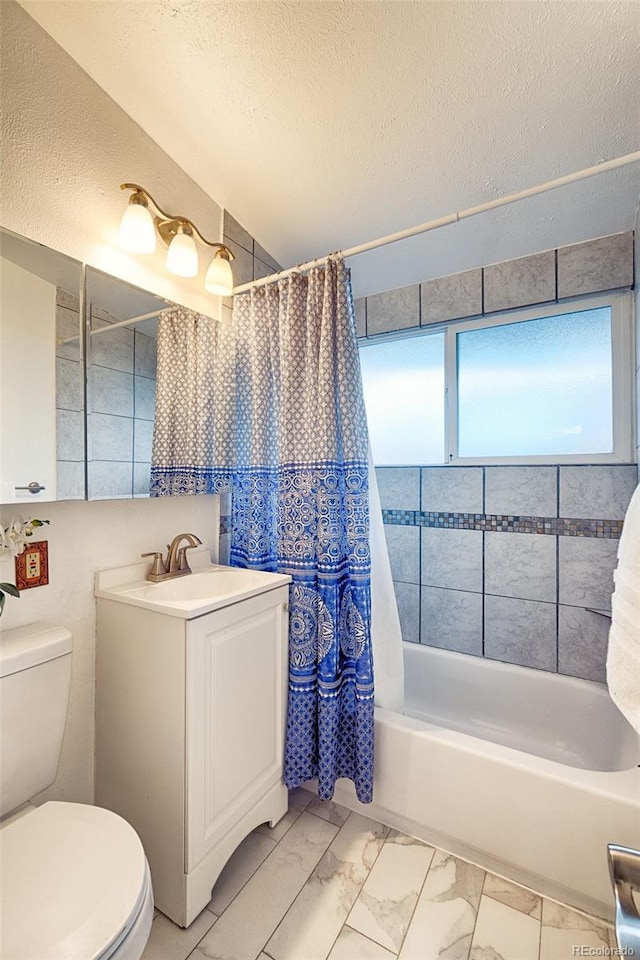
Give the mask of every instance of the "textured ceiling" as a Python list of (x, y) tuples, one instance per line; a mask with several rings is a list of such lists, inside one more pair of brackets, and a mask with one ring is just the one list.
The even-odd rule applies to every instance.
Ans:
[[(417, 224), (640, 148), (640, 2), (536, 2), (324, 0), (21, 0), (23, 8), (216, 200), (228, 209), (285, 266)], [(640, 180), (639, 164), (351, 260), (356, 296), (632, 227)], [(179, 206), (179, 198), (163, 197), (166, 206)]]

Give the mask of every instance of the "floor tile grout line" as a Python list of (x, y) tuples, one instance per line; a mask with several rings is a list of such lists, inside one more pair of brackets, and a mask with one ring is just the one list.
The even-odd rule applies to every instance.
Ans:
[[(297, 815), (291, 823), (285, 832), (279, 840), (275, 840), (264, 833), (259, 835), (264, 836), (272, 841), (274, 845), (273, 848), (267, 855), (258, 865), (253, 871), (234, 895), (222, 912), (219, 914), (214, 914), (214, 911), (209, 911), (218, 919), (222, 916), (235, 900), (244, 889), (250, 881), (276, 850), (280, 843), (288, 833), (289, 831), (297, 821), (301, 815), (306, 810), (306, 806), (299, 811), (298, 811)], [(290, 811), (288, 808), (287, 812), (282, 816), (286, 816)], [(313, 795), (311, 795), (311, 799), (307, 802), (310, 803), (313, 798)], [(205, 909), (209, 909), (206, 906)], [(249, 836), (250, 834), (246, 835)], [(213, 887), (212, 890), (213, 893)]]
[[(257, 866), (247, 878), (220, 914), (213, 914), (219, 919), (226, 911), (244, 889), (250, 881), (257, 873), (260, 869), (272, 855), (278, 847), (280, 840), (274, 840), (271, 838), (267, 837), (267, 839), (271, 839), (274, 845), (272, 850), (267, 855)], [(291, 824), (281, 839), (283, 839), (301, 814), (298, 814), (298, 816)], [(262, 836), (267, 836), (264, 834), (258, 834)], [(215, 913), (211, 909), (210, 913)], [(204, 908), (208, 910), (208, 907)], [(250, 836), (251, 834), (246, 835)], [(228, 859), (227, 863), (229, 863)], [(212, 892), (213, 894), (213, 887)]]
[[(339, 826), (335, 824), (330, 825), (339, 827), (334, 835), (293, 899), (276, 925), (270, 932), (260, 952), (265, 952), (272, 960), (276, 960), (267, 952), (267, 946), (270, 941), (275, 935), (298, 900), (303, 891), (319, 865), (340, 833), (343, 826), (347, 823), (351, 816), (352, 811), (349, 811), (348, 815), (343, 824)], [(326, 818), (316, 817), (326, 823), (331, 823), (331, 821), (327, 821)], [(312, 811), (307, 811), (312, 815)]]
[(484, 888), (486, 881), (488, 871), (484, 870), (484, 874), (481, 891), (477, 907), (474, 912), (474, 922), (470, 937), (469, 946), (467, 957), (470, 957), (477, 925), (478, 917), (484, 893)]
[(399, 953), (384, 947), (371, 937), (363, 933), (350, 925), (345, 921), (342, 926), (340, 934), (345, 927), (361, 936), (374, 946), (385, 950), (397, 960)]
[(423, 841), (418, 841), (419, 843), (432, 848), (433, 852), (421, 886), (412, 912), (404, 934), (397, 952), (397, 957), (400, 957), (407, 936), (415, 915), (423, 890), (432, 867), (433, 862), (438, 848), (431, 844), (427, 844)]
[(182, 960), (189, 960), (195, 953), (195, 952), (203, 941), (208, 935), (218, 921), (218, 916), (215, 916), (214, 922), (210, 925), (208, 929), (198, 941), (193, 948)]
[[(338, 938), (342, 929), (347, 923), (347, 919), (351, 912), (355, 903), (359, 897), (362, 890), (383, 848), (387, 841), (392, 828), (380, 821), (371, 821), (374, 823), (378, 823), (384, 828), (388, 829), (388, 832), (379, 848), (378, 852), (374, 858), (365, 878), (362, 883), (352, 904), (347, 913), (347, 916), (343, 922), (338, 933), (327, 954), (328, 957)], [(343, 824), (339, 827), (338, 831), (333, 838), (320, 859), (307, 879), (305, 883), (290, 905), (283, 917), (274, 929), (267, 940), (267, 944), (274, 935), (299, 897), (307, 883), (315, 871), (317, 867), (339, 835), (342, 829), (350, 818), (353, 811), (349, 811), (349, 813)], [(266, 952), (265, 947), (262, 951)], [(377, 941), (373, 941), (372, 942), (377, 943)], [(368, 937), (367, 939), (372, 939)]]

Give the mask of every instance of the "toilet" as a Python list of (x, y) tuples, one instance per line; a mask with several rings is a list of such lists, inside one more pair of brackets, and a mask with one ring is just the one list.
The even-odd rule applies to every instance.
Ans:
[(154, 912), (150, 870), (138, 835), (125, 820), (108, 810), (79, 803), (51, 801), (34, 808), (28, 801), (55, 781), (65, 725), (71, 674), (71, 635), (66, 629), (48, 624), (34, 624), (0, 633), (0, 958), (10, 960), (140, 960), (149, 936)]

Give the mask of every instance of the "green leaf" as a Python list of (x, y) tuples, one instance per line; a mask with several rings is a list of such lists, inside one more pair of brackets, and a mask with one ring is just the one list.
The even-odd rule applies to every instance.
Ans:
[(14, 584), (8, 583), (4, 583), (0, 582), (0, 593), (4, 594), (8, 594), (16, 598), (20, 598), (20, 593)]

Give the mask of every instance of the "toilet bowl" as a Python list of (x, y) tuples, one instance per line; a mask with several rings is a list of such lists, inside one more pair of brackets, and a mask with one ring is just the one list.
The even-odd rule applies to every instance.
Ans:
[(150, 872), (141, 842), (133, 827), (113, 812), (86, 804), (51, 801), (34, 808), (24, 804), (55, 779), (67, 708), (70, 672), (71, 637), (66, 629), (40, 624), (3, 632), (0, 644), (0, 731), (3, 739), (0, 760), (0, 874), (0, 957), (4, 960), (140, 960), (151, 929), (154, 909)]
[(153, 902), (149, 870), (142, 846), (136, 833), (122, 818), (104, 809), (75, 803), (49, 802), (0, 829), (1, 905), (0, 956), (5, 960), (127, 960), (140, 957), (148, 938), (153, 918)]

